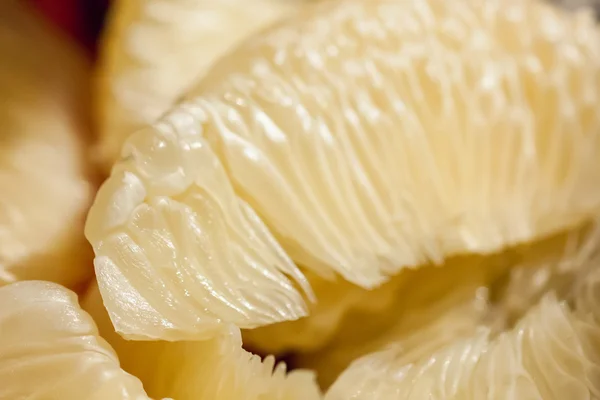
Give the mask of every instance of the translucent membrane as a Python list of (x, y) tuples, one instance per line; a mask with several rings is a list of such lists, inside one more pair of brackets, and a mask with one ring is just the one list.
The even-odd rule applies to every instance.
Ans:
[(233, 328), (222, 332), (209, 340), (172, 342), (126, 341), (116, 334), (104, 309), (97, 285), (87, 294), (83, 304), (98, 323), (101, 333), (113, 346), (119, 355), (124, 369), (141, 379), (148, 393), (155, 398), (169, 397), (175, 400), (319, 400), (321, 396), (313, 373), (306, 370), (295, 370), (287, 374), (285, 363), (276, 363), (274, 357), (270, 356), (264, 359), (243, 350), (239, 328)]
[(6, 400), (27, 399), (62, 400), (149, 400), (139, 380), (120, 369), (117, 357), (111, 347), (100, 337), (92, 318), (79, 307), (76, 295), (63, 287), (53, 283), (38, 281), (23, 281), (0, 288), (0, 394), (0, 399)]
[(311, 293), (292, 260), (325, 279), (336, 275), (365, 288), (373, 288), (407, 267), (441, 263), (449, 256), (466, 253), (490, 254), (511, 245), (535, 240), (583, 223), (600, 210), (600, 118), (599, 107), (600, 50), (596, 28), (590, 14), (565, 14), (537, 1), (350, 1), (322, 5), (251, 39), (217, 63), (204, 80), (158, 122), (129, 137), (123, 148), (122, 158), (99, 193), (87, 223), (86, 234), (96, 253), (95, 265), (102, 294), (116, 329), (127, 336), (174, 339), (197, 337), (224, 321), (246, 329), (306, 315), (306, 308), (294, 282)]
[(69, 42), (25, 5), (16, 0), (5, 0), (0, 6), (0, 120), (1, 127), (0, 138), (0, 286), (20, 280), (41, 279), (56, 281), (71, 287), (76, 286), (91, 275), (91, 251), (82, 234), (84, 218), (91, 200), (90, 178), (86, 163), (85, 146), (87, 138), (86, 104), (87, 66), (82, 56)]
[(229, 50), (235, 44), (251, 33), (296, 10), (307, 0), (144, 0), (121, 0), (114, 2), (104, 33), (97, 83), (97, 117), (100, 127), (102, 160), (109, 169), (118, 157), (122, 145), (129, 134), (160, 117), (184, 90), (204, 74), (210, 65)]

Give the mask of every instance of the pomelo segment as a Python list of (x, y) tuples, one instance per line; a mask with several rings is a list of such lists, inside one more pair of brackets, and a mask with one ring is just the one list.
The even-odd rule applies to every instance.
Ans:
[(98, 287), (94, 285), (86, 296), (83, 305), (98, 323), (101, 334), (111, 343), (119, 355), (124, 369), (140, 378), (149, 394), (155, 398), (170, 397), (176, 400), (316, 400), (322, 398), (313, 373), (305, 370), (296, 370), (286, 374), (285, 363), (276, 364), (272, 355), (263, 360), (242, 349), (242, 343), (239, 329), (234, 328), (216, 335), (211, 340), (174, 342), (130, 341), (124, 340), (115, 332), (103, 306)]
[(85, 215), (90, 204), (92, 187), (86, 161), (87, 121), (86, 95), (88, 66), (81, 53), (52, 27), (36, 15), (22, 1), (6, 0), (0, 4), (0, 91), (0, 121), (2, 125), (0, 142), (0, 286), (20, 280), (35, 279), (52, 280), (73, 288), (93, 274), (91, 266), (92, 253), (81, 232)]
[(438, 399), (442, 400), (462, 399), (594, 399), (600, 397), (600, 382), (597, 377), (600, 366), (600, 348), (598, 340), (600, 336), (600, 257), (598, 252), (581, 274), (571, 293), (571, 304), (559, 301), (554, 292), (545, 295), (538, 305), (529, 310), (514, 328), (497, 335), (491, 333), (488, 328), (482, 328), (473, 336), (454, 342), (445, 348), (427, 355), (417, 360), (405, 358), (404, 349), (399, 346), (371, 354), (356, 361), (342, 374), (326, 395), (326, 400), (365, 399)]
[(198, 134), (193, 118), (181, 118), (175, 127), (162, 123), (132, 135), (124, 148), (127, 157), (113, 169), (113, 174), (98, 193), (86, 224), (86, 236), (94, 248), (96, 274), (102, 296), (116, 330), (127, 338), (176, 340), (207, 338), (224, 323), (232, 323), (241, 328), (249, 328), (285, 320), (292, 320), (306, 315), (306, 306), (300, 293), (287, 276), (293, 277), (311, 297), (311, 292), (305, 278), (279, 246), (261, 220), (247, 204), (235, 194), (220, 162), (204, 138)]
[(166, 121), (174, 120), (177, 112), (187, 109), (201, 121), (199, 128), (221, 159), (238, 193), (254, 207), (295, 261), (320, 274), (336, 272), (360, 286), (374, 287), (405, 267), (441, 261), (451, 254), (494, 252), (511, 245), (533, 240), (578, 224), (598, 211), (600, 204), (600, 116), (597, 95), (600, 84), (600, 54), (598, 31), (590, 14), (563, 12), (539, 1), (348, 1), (327, 4), (254, 38), (218, 62)]
[(63, 287), (53, 283), (38, 281), (24, 281), (0, 287), (0, 394), (0, 399), (6, 400), (27, 399), (62, 400), (149, 400), (139, 380), (120, 369), (118, 358), (110, 346), (100, 337), (92, 318), (79, 307), (76, 295)]
[(104, 34), (97, 81), (97, 117), (100, 127), (102, 160), (109, 169), (118, 157), (123, 143), (129, 134), (160, 117), (184, 90), (204, 73), (212, 63), (249, 34), (298, 9), (307, 0), (117, 0), (112, 7)]
[[(99, 195), (89, 217), (85, 233), (95, 249), (98, 281), (116, 330), (130, 337), (179, 339), (196, 337), (222, 320), (246, 329), (297, 318), (307, 313), (299, 294), (284, 274), (307, 286), (289, 258), (325, 279), (337, 274), (366, 289), (378, 286), (405, 268), (443, 262), (446, 258), (466, 253), (488, 254), (572, 228), (592, 218), (600, 209), (600, 114), (596, 97), (600, 83), (600, 53), (598, 33), (591, 15), (564, 13), (538, 1), (462, 0), (451, 4), (441, 0), (417, 1), (347, 1), (321, 5), (254, 37), (222, 59), (180, 104), (164, 115), (160, 121), (130, 137), (124, 145), (121, 159)], [(139, 304), (145, 310), (140, 319), (134, 310)]]

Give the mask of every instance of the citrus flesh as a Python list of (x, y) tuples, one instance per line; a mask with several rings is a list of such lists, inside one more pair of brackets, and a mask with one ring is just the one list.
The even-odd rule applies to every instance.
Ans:
[(364, 288), (373, 288), (405, 268), (443, 262), (445, 258), (461, 253), (492, 253), (514, 244), (532, 241), (581, 224), (592, 217), (600, 207), (599, 128), (596, 96), (600, 67), (597, 31), (590, 14), (565, 14), (541, 2), (462, 1), (451, 5), (439, 0), (424, 2), (382, 1), (349, 1), (321, 5), (251, 38), (219, 61), (196, 87), (157, 122), (131, 135), (122, 147), (122, 157), (99, 192), (86, 224), (86, 234), (96, 253), (95, 268), (104, 301), (117, 331), (130, 338), (179, 340), (201, 337), (224, 322), (248, 329), (301, 317), (308, 313), (301, 292), (311, 295), (307, 282), (291, 260), (327, 280), (336, 274)]
[[(561, 296), (565, 295), (600, 241), (600, 225), (593, 224), (579, 229), (559, 234), (543, 240), (506, 249), (500, 253), (492, 255), (450, 257), (442, 267), (432, 265), (401, 273), (397, 278), (402, 278), (402, 283), (395, 288), (395, 294), (391, 301), (375, 313), (360, 309), (349, 310), (336, 326), (324, 346), (307, 350), (303, 347), (297, 347), (294, 365), (315, 370), (322, 388), (327, 388), (352, 361), (368, 354), (400, 343), (405, 352), (421, 354), (475, 332), (476, 327), (485, 326), (493, 330), (504, 329), (514, 324), (550, 290)], [(278, 334), (293, 337), (294, 333), (291, 326), (285, 332), (281, 326)], [(266, 343), (269, 336), (263, 335), (261, 344)], [(293, 325), (295, 322), (273, 325)]]
[(7, 400), (25, 399), (64, 400), (149, 400), (139, 380), (120, 369), (117, 356), (111, 347), (100, 336), (92, 318), (80, 308), (74, 293), (57, 284), (40, 281), (23, 281), (4, 286), (0, 290), (0, 374), (0, 399)]
[(439, 350), (416, 359), (402, 346), (393, 347), (366, 356), (354, 362), (339, 378), (326, 395), (327, 400), (356, 399), (441, 399), (445, 400), (458, 399), (594, 399), (600, 397), (600, 384), (598, 380), (598, 371), (600, 367), (600, 349), (598, 341), (600, 328), (598, 288), (600, 288), (600, 259), (598, 253), (581, 280), (574, 286), (570, 303), (560, 301), (554, 293), (550, 292), (511, 329), (495, 334), (483, 327), (469, 337), (458, 340)]
[(129, 134), (160, 117), (184, 90), (204, 73), (211, 64), (250, 33), (256, 31), (300, 7), (304, 0), (256, 0), (251, 2), (242, 0), (119, 0), (112, 6), (103, 39), (97, 83), (97, 117), (101, 137), (100, 150), (103, 164), (110, 168), (119, 155), (123, 143)]
[(0, 120), (2, 124), (0, 141), (0, 285), (27, 279), (41, 279), (54, 281), (73, 287), (89, 278), (92, 273), (91, 263), (92, 253), (81, 232), (88, 206), (91, 202), (92, 183), (86, 160), (86, 142), (90, 139), (87, 132), (85, 100), (88, 67), (81, 53), (70, 43), (22, 2), (7, 0), (0, 5), (0, 52), (2, 59), (0, 66)]
[(83, 307), (93, 316), (99, 327), (101, 335), (113, 346), (118, 354), (124, 369), (139, 378), (150, 396), (157, 398), (168, 397), (177, 400), (316, 400), (321, 398), (320, 391), (316, 383), (314, 373), (306, 370), (295, 370), (287, 374), (285, 363), (275, 363), (274, 357), (270, 356), (263, 359), (242, 349), (241, 335), (239, 329), (233, 328), (221, 332), (210, 339), (202, 341), (161, 342), (157, 341), (126, 341), (116, 333), (104, 308), (98, 287), (93, 285), (83, 301)]

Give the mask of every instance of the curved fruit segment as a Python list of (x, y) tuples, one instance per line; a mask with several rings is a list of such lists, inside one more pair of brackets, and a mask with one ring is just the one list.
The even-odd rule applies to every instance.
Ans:
[(104, 36), (97, 87), (98, 105), (98, 121), (100, 126), (102, 158), (109, 168), (117, 158), (124, 140), (135, 130), (155, 121), (195, 79), (199, 78), (212, 63), (249, 34), (258, 30), (298, 8), (304, 0), (195, 0), (191, 1), (151, 0), (118, 0), (113, 7)]
[(84, 307), (98, 323), (101, 334), (112, 344), (119, 355), (124, 369), (140, 378), (149, 394), (155, 398), (168, 397), (178, 400), (317, 400), (321, 398), (313, 373), (305, 370), (296, 370), (286, 374), (286, 368), (284, 363), (275, 364), (274, 358), (270, 356), (263, 360), (242, 349), (242, 343), (239, 329), (233, 328), (206, 341), (172, 342), (126, 341), (116, 334), (106, 313), (97, 287), (92, 287), (84, 301)]
[(554, 294), (547, 294), (537, 306), (528, 311), (513, 329), (495, 336), (483, 328), (474, 336), (456, 342), (417, 361), (404, 358), (403, 348), (393, 348), (369, 355), (353, 363), (334, 384), (326, 396), (326, 400), (365, 399), (438, 399), (442, 400), (462, 399), (587, 399), (600, 397), (600, 382), (597, 377), (600, 366), (600, 348), (597, 341), (600, 336), (600, 307), (598, 293), (600, 286), (600, 260), (595, 259), (590, 272), (576, 289), (572, 308), (558, 301)]
[[(405, 267), (441, 262), (453, 254), (494, 252), (516, 243), (535, 240), (586, 221), (600, 208), (600, 114), (595, 96), (600, 82), (600, 54), (594, 20), (583, 14), (564, 14), (540, 2), (463, 0), (459, 2), (349, 1), (326, 4), (257, 36), (221, 60), (185, 100), (154, 125), (127, 139), (122, 158), (98, 196), (87, 223), (87, 237), (94, 246), (100, 287), (116, 328), (124, 334), (165, 338), (192, 337), (218, 319), (246, 328), (299, 317), (305, 312), (298, 294), (279, 271), (301, 278), (264, 226), (269, 226), (292, 259), (320, 276), (331, 277), (335, 272), (364, 288), (374, 288)], [(132, 304), (142, 304), (146, 311), (141, 319), (131, 312)]]
[(79, 119), (88, 111), (84, 110), (87, 66), (82, 57), (63, 37), (18, 1), (6, 0), (0, 4), (0, 91), (0, 119), (2, 126), (0, 143), (0, 286), (20, 280), (33, 279), (51, 280), (72, 287), (86, 279), (92, 272), (90, 266), (91, 252), (81, 232), (84, 217), (91, 199), (91, 187), (85, 161), (85, 121)]
[(452, 254), (494, 252), (506, 246), (535, 239), (568, 228), (590, 217), (600, 207), (600, 115), (596, 98), (600, 84), (600, 56), (598, 31), (590, 15), (565, 13), (538, 1), (370, 1), (348, 1), (327, 4), (252, 40), (216, 64), (206, 78), (165, 121), (171, 121), (185, 108), (199, 120), (199, 132), (207, 138), (223, 163), (239, 195), (247, 200), (278, 236), (282, 244), (294, 260), (318, 273), (337, 271), (347, 279), (367, 288), (377, 285), (402, 268), (440, 261)]
[(80, 308), (75, 294), (56, 284), (39, 281), (27, 281), (16, 283), (0, 288), (0, 377), (0, 399), (89, 400), (149, 400), (139, 380), (120, 369), (117, 357), (111, 347), (101, 338), (91, 317)]
[(285, 274), (293, 277), (310, 293), (304, 277), (279, 246), (261, 220), (244, 201), (235, 195), (221, 164), (203, 137), (197, 134), (193, 120), (182, 118), (176, 126), (161, 124), (132, 135), (126, 144), (127, 160), (114, 167), (112, 176), (100, 189), (86, 223), (86, 236), (93, 246), (96, 256), (94, 263), (102, 297), (117, 331), (128, 338), (177, 340), (205, 338), (224, 323), (232, 323), (245, 329), (285, 320), (296, 319), (306, 314), (305, 301)]

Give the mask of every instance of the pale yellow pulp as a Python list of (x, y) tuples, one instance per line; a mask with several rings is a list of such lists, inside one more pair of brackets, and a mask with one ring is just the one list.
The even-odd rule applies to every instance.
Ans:
[(267, 357), (263, 360), (241, 348), (242, 343), (239, 329), (232, 328), (209, 340), (201, 341), (166, 342), (150, 341), (126, 341), (116, 334), (104, 307), (97, 286), (93, 286), (84, 299), (83, 306), (97, 321), (101, 335), (113, 346), (119, 355), (124, 369), (139, 378), (150, 396), (157, 398), (168, 397), (177, 400), (317, 400), (321, 398), (320, 391), (316, 383), (314, 373), (306, 370), (295, 370), (286, 375), (286, 365), (282, 363), (275, 364), (274, 356)]
[(51, 400), (149, 400), (139, 380), (120, 369), (117, 356), (111, 347), (99, 335), (93, 319), (79, 307), (76, 295), (58, 284), (39, 281), (25, 281), (11, 284), (0, 288), (0, 370), (0, 400), (32, 399)]
[(354, 1), (326, 4), (255, 36), (217, 63), (203, 81), (156, 123), (133, 134), (124, 144), (122, 158), (100, 191), (87, 221), (86, 235), (94, 247), (96, 272), (103, 298), (116, 329), (127, 337), (174, 340), (207, 337), (224, 322), (249, 329), (307, 315), (301, 292), (312, 298), (310, 288), (295, 263), (315, 274), (330, 278), (335, 274), (365, 288), (374, 288), (405, 268), (443, 262), (449, 256), (466, 253), (487, 254), (571, 228), (594, 217), (600, 208), (600, 116), (597, 98), (600, 74), (600, 49), (594, 20), (587, 13), (565, 14), (540, 2), (466, 0), (458, 2)]
[(385, 400), (389, 399), (472, 400), (516, 399), (523, 400), (596, 399), (600, 397), (600, 383), (598, 376), (600, 365), (600, 299), (598, 295), (600, 286), (600, 258), (597, 253), (587, 272), (573, 288), (570, 305), (558, 300), (554, 293), (549, 293), (511, 329), (495, 335), (487, 328), (481, 328), (471, 335), (451, 343), (443, 348), (418, 358), (412, 357), (402, 344), (366, 356), (354, 362), (339, 378), (326, 395), (326, 400), (369, 399)]

